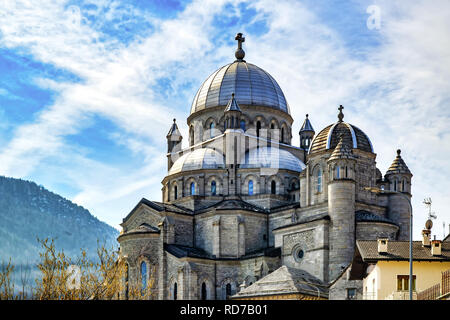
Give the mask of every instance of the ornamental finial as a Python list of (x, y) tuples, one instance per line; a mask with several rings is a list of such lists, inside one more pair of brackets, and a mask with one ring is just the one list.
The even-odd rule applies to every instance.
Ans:
[(337, 109), (340, 111), (338, 115), (339, 122), (343, 122), (344, 115), (342, 111), (344, 108), (341, 104), (340, 107)]
[(238, 32), (235, 38), (238, 42), (238, 47), (235, 52), (235, 56), (238, 61), (244, 61), (243, 58), (245, 57), (245, 53), (243, 49), (242, 48), (242, 42), (245, 42), (245, 37), (241, 36), (244, 34)]

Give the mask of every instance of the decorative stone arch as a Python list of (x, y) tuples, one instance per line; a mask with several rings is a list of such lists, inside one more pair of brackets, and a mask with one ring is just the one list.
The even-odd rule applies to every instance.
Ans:
[(295, 177), (291, 177), (289, 180), (289, 183), (288, 190), (292, 191), (293, 190), (298, 190), (300, 187), (300, 182), (299, 178)]
[(200, 188), (199, 187), (199, 181), (198, 177), (196, 177), (190, 176), (192, 177), (187, 177), (185, 180), (185, 195), (190, 196), (191, 194), (191, 183), (194, 183), (195, 185), (195, 195), (199, 195)]
[[(241, 114), (240, 119), (240, 120), (245, 122), (245, 128), (244, 132), (245, 132), (250, 128), (251, 122), (250, 118), (245, 114)], [(239, 122), (239, 126), (241, 129), (241, 126)]]
[[(150, 279), (151, 274), (152, 264), (150, 260), (147, 256), (141, 254), (137, 257), (136, 262), (137, 268), (137, 274), (136, 281), (137, 279), (138, 288), (141, 289), (143, 284), (143, 280), (144, 280), (143, 276), (145, 276), (146, 287), (147, 286), (149, 285)], [(142, 274), (142, 264), (145, 263), (146, 267), (145, 274)]]
[[(221, 291), (220, 289), (221, 295), (221, 299), (226, 300), (227, 298), (228, 297), (233, 295), (237, 293), (237, 284), (233, 279), (229, 278), (225, 278), (221, 283), (220, 285)], [(230, 290), (232, 292), (227, 292), (228, 287)]]
[(276, 175), (271, 175), (273, 176), (268, 177), (266, 181), (266, 193), (270, 194), (274, 193), (272, 191), (273, 183), (271, 182), (275, 182), (275, 193), (273, 194), (282, 194), (284, 193), (282, 189), (283, 189), (284, 186), (282, 181), (280, 177)]
[(280, 127), (279, 140), (281, 143), (289, 144), (291, 139), (291, 136), (290, 132), (289, 127), (285, 121), (283, 121), (280, 123)]
[(189, 127), (189, 146), (193, 146), (195, 143), (195, 132), (193, 124), (192, 123)]
[(223, 183), (221, 178), (219, 177), (220, 176), (215, 174), (210, 176), (206, 179), (206, 186), (205, 195), (210, 196), (212, 195), (211, 188), (213, 180), (214, 181), (216, 182), (216, 195), (222, 195), (223, 189), (222, 183)]
[(180, 198), (180, 190), (181, 190), (177, 180), (174, 180), (170, 182), (169, 189), (169, 197), (170, 201), (176, 200)]
[(172, 276), (169, 281), (168, 299), (171, 300), (178, 300), (179, 298), (179, 291), (180, 293), (179, 287), (178, 280), (176, 276)]
[[(214, 288), (213, 283), (209, 278), (205, 277), (201, 278), (200, 278), (198, 282), (198, 291), (199, 289), (198, 296), (201, 301), (204, 297), (203, 298), (203, 293), (206, 293), (206, 300), (210, 300), (214, 299), (214, 294), (213, 296), (214, 291), (213, 290)], [(207, 290), (205, 291), (204, 292), (204, 287)]]
[[(269, 129), (279, 129), (280, 128), (280, 124), (278, 120), (274, 117), (272, 117), (269, 122), (268, 125)], [(273, 125), (273, 128), (272, 127)]]
[[(311, 169), (312, 183), (312, 194), (323, 193), (324, 191), (324, 186), (325, 178), (324, 180), (325, 173), (324, 166), (320, 163), (318, 163), (314, 165), (312, 171)], [(319, 169), (321, 173), (319, 176)], [(320, 188), (319, 190), (319, 186), (320, 184)]]
[[(203, 123), (205, 123), (203, 131), (203, 140), (208, 140), (212, 138), (221, 134), (222, 132), (220, 129), (220, 125), (216, 119), (212, 117), (210, 117)], [(215, 125), (214, 126), (211, 134), (211, 124)]]
[(242, 186), (241, 187), (241, 193), (244, 195), (248, 195), (249, 189), (249, 181), (252, 180), (253, 182), (253, 195), (259, 194), (260, 192), (260, 183), (258, 178), (255, 174), (251, 173), (249, 174), (248, 174), (244, 177)]

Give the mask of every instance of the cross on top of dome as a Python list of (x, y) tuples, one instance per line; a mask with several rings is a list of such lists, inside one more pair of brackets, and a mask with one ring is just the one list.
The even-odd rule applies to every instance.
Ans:
[(340, 111), (338, 115), (339, 122), (343, 122), (344, 115), (342, 111), (344, 108), (341, 104), (340, 107), (337, 109)]
[(242, 48), (242, 42), (245, 42), (245, 37), (241, 36), (244, 34), (238, 32), (235, 38), (238, 42), (238, 47), (235, 52), (235, 56), (238, 61), (244, 61), (243, 58), (245, 57), (245, 53), (243, 49)]

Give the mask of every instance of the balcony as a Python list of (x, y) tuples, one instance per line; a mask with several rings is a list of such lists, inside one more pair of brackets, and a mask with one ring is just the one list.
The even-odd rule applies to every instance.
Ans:
[(442, 272), (442, 276), (441, 283), (436, 284), (422, 291), (418, 294), (418, 300), (431, 300), (444, 299), (448, 299), (450, 295), (450, 270), (446, 270), (448, 271)]

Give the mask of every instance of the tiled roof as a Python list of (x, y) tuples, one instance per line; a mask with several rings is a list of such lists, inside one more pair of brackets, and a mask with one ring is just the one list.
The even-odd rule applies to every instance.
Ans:
[(329, 159), (329, 160), (344, 159), (355, 159), (354, 154), (353, 156), (352, 150), (344, 141), (342, 137), (341, 137), (338, 144), (337, 145), (331, 155)]
[(394, 225), (398, 225), (396, 223), (389, 219), (375, 214), (364, 210), (360, 210), (355, 212), (355, 218), (357, 222), (380, 222), (389, 223)]
[(306, 131), (310, 131), (314, 132), (314, 130), (312, 126), (308, 117), (308, 114), (307, 114), (303, 124), (300, 130), (300, 132)]
[[(400, 241), (388, 240), (388, 252), (385, 254), (378, 253), (378, 242), (375, 240), (357, 240), (357, 246), (362, 258), (364, 262), (369, 262), (381, 260), (409, 260), (409, 241)], [(413, 241), (413, 260), (420, 260), (429, 261), (438, 260), (436, 261), (442, 260), (446, 261), (450, 260), (450, 242), (442, 242), (441, 250), (442, 254), (441, 256), (435, 256), (431, 255), (431, 247), (423, 247), (421, 241)]]
[(306, 294), (312, 296), (328, 297), (328, 289), (325, 284), (315, 277), (303, 270), (291, 268), (286, 266), (283, 266), (270, 273), (253, 284), (237, 293), (233, 298), (241, 298), (255, 296), (275, 295), (284, 294), (293, 294), (297, 293)]
[(400, 155), (401, 151), (402, 150), (397, 150), (397, 155), (393, 162), (389, 168), (386, 173), (386, 175), (391, 174), (399, 174), (397, 173), (404, 174), (411, 174), (411, 173), (409, 169)]
[(297, 221), (293, 223), (289, 224), (273, 229), (273, 231), (282, 229), (294, 226), (299, 225), (306, 223), (324, 219), (327, 220), (331, 219), (330, 218), (327, 212), (323, 213), (322, 213), (315, 215), (301, 218)]
[(271, 248), (267, 248), (253, 252), (248, 253), (245, 255), (239, 258), (225, 257), (217, 258), (213, 255), (210, 254), (201, 248), (197, 248), (175, 244), (165, 244), (164, 246), (165, 250), (173, 255), (178, 258), (188, 257), (205, 259), (212, 260), (239, 260), (246, 259), (263, 256), (270, 257), (279, 257), (281, 254), (281, 249), (272, 247)]

